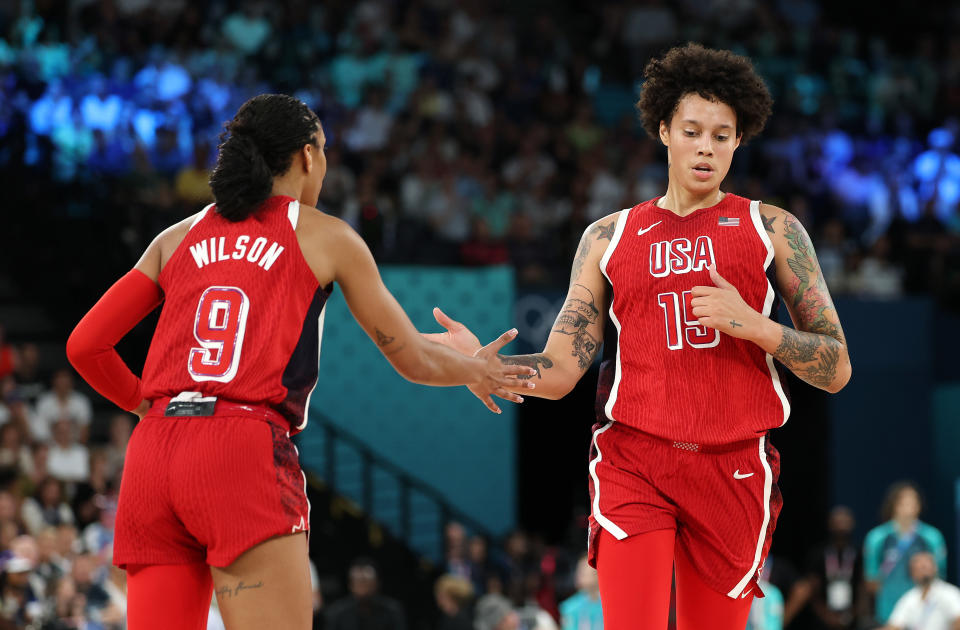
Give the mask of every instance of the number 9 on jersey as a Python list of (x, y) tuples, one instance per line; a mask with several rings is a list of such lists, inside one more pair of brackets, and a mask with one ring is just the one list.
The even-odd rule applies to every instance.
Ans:
[(194, 335), (200, 346), (191, 349), (188, 361), (188, 370), (192, 379), (198, 382), (206, 381), (229, 382), (237, 375), (249, 308), (249, 297), (238, 287), (213, 286), (206, 289), (200, 297), (196, 314), (194, 329)]

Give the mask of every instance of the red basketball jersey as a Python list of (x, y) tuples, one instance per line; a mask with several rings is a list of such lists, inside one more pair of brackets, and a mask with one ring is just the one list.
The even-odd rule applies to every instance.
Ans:
[(294, 231), (299, 217), (299, 202), (289, 197), (276, 196), (266, 200), (254, 214), (240, 222), (231, 222), (218, 214), (212, 205), (203, 210), (161, 272), (158, 280), (165, 300), (144, 368), (143, 383), (144, 397), (152, 400), (190, 390), (230, 400), (268, 405), (288, 418), (292, 434), (305, 428), (310, 394), (318, 378), (318, 359), (325, 304), (332, 286), (321, 288), (302, 254)]
[(767, 317), (775, 317), (778, 304), (771, 280), (774, 251), (759, 214), (759, 204), (729, 193), (716, 206), (700, 209), (684, 217), (655, 205), (656, 198), (621, 213), (612, 239), (599, 265), (613, 290), (598, 387), (597, 412), (600, 421), (614, 420), (666, 439), (695, 444), (716, 445), (754, 438), (786, 422), (790, 406), (772, 357), (753, 342), (738, 339), (698, 324), (691, 307), (691, 289), (697, 285), (713, 286), (707, 267), (716, 262), (717, 271), (737, 288), (746, 303)]

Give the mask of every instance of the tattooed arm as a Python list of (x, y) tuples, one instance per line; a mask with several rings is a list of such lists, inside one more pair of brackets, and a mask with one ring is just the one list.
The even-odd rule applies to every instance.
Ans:
[(760, 345), (804, 381), (819, 388), (835, 393), (845, 386), (851, 375), (851, 365), (846, 342), (839, 319), (808, 234), (801, 224), (792, 214), (774, 206), (763, 204), (761, 208), (761, 218), (774, 246), (777, 284), (796, 328), (778, 325), (769, 328)]
[(529, 377), (536, 385), (536, 390), (525, 394), (557, 400), (570, 392), (593, 362), (601, 347), (609, 296), (608, 284), (599, 267), (599, 262), (611, 240), (620, 213), (614, 213), (594, 223), (585, 230), (578, 247), (572, 266), (570, 284), (565, 302), (555, 322), (543, 352), (526, 355), (500, 356), (504, 362), (532, 367), (537, 372)]

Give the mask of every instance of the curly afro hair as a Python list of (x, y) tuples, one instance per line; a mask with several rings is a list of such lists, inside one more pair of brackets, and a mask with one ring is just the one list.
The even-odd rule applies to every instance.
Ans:
[(637, 106), (644, 128), (652, 138), (658, 138), (660, 122), (664, 120), (668, 126), (680, 102), (685, 95), (695, 93), (708, 100), (729, 105), (736, 112), (738, 134), (743, 144), (762, 130), (771, 112), (772, 98), (762, 79), (755, 71), (749, 59), (725, 50), (710, 49), (694, 42), (684, 46), (671, 48), (662, 58), (651, 60), (644, 69), (645, 82)]

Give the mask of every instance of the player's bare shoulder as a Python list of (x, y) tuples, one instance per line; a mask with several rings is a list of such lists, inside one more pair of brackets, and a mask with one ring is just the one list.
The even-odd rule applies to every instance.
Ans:
[(777, 235), (783, 236), (788, 223), (797, 226), (801, 225), (794, 215), (780, 207), (765, 203), (760, 203), (759, 208), (759, 212), (764, 229), (772, 238)]
[(150, 244), (135, 267), (156, 282), (161, 271), (177, 249), (191, 228), (206, 211), (205, 209), (186, 218), (168, 227), (159, 233)]
[(328, 214), (312, 206), (301, 205), (300, 217), (296, 230), (296, 235), (305, 259), (322, 285), (335, 279), (338, 265), (362, 239), (349, 224), (337, 217)]
[(581, 276), (585, 266), (588, 262), (592, 265), (598, 266), (601, 258), (612, 241), (616, 228), (617, 223), (623, 211), (617, 211), (599, 219), (588, 226), (582, 236), (572, 265), (570, 285), (574, 284)]

